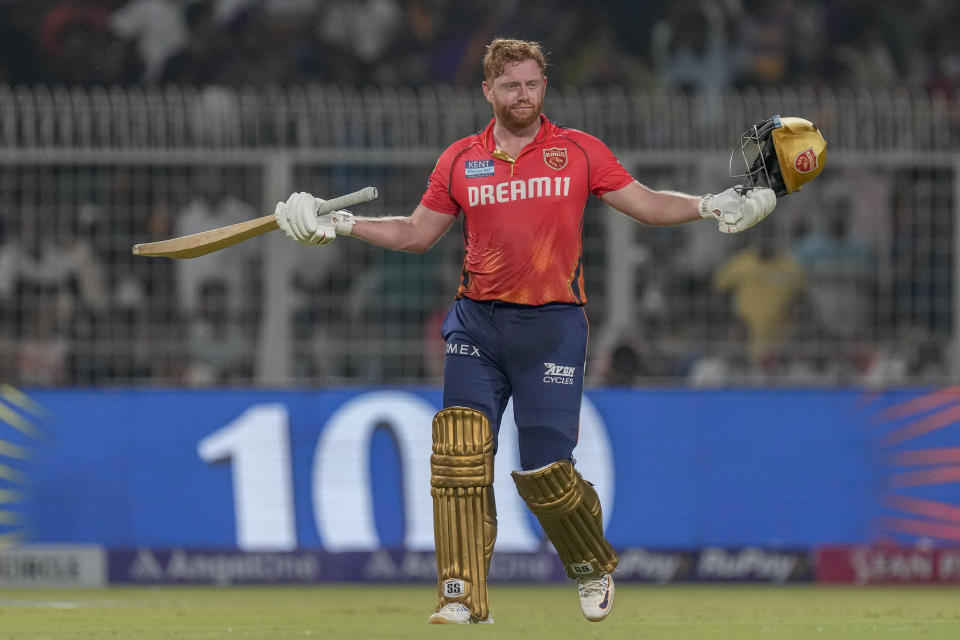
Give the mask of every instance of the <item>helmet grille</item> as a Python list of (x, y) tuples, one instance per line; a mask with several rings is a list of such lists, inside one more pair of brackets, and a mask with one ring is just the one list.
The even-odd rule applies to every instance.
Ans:
[[(742, 134), (740, 142), (731, 154), (730, 163), (730, 175), (734, 178), (742, 178), (742, 184), (744, 188), (764, 187), (772, 189), (778, 197), (788, 193), (782, 176), (772, 136), (772, 131), (781, 125), (779, 115), (773, 117), (756, 123)], [(743, 169), (739, 172), (734, 171), (734, 165), (742, 163)]]

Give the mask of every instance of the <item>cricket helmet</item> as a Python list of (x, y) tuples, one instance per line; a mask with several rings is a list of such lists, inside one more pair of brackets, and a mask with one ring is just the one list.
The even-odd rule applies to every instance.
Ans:
[[(730, 177), (742, 178), (744, 188), (765, 187), (773, 189), (778, 197), (797, 191), (807, 182), (819, 175), (824, 166), (826, 155), (826, 141), (815, 125), (804, 118), (774, 116), (756, 123), (741, 135), (741, 140), (730, 156)], [(737, 169), (742, 161), (743, 169)]]

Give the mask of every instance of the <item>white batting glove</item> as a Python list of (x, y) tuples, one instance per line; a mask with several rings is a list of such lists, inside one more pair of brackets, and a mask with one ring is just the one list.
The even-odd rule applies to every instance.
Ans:
[(316, 198), (309, 193), (298, 192), (291, 195), (285, 203), (278, 203), (275, 212), (275, 217), (279, 226), (288, 237), (307, 245), (323, 245), (328, 244), (336, 238), (335, 226), (329, 222), (316, 215), (319, 207), (323, 200)]
[(777, 203), (776, 196), (773, 190), (766, 188), (753, 188), (746, 195), (742, 195), (733, 187), (717, 195), (706, 195), (700, 199), (699, 208), (701, 217), (717, 220), (719, 232), (731, 234), (741, 232), (759, 223), (773, 211)]
[(328, 224), (333, 226), (337, 236), (350, 236), (355, 222), (355, 216), (347, 210), (338, 210), (318, 217), (321, 224)]

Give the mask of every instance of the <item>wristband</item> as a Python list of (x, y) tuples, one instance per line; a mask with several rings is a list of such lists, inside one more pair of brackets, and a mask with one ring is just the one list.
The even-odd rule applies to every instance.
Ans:
[(713, 212), (709, 210), (708, 206), (708, 201), (713, 197), (712, 194), (706, 194), (700, 198), (698, 205), (698, 209), (700, 217), (706, 218), (717, 219), (718, 217)]

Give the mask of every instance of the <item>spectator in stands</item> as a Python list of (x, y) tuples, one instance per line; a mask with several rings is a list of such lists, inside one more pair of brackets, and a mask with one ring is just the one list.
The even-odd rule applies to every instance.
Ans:
[(608, 367), (604, 381), (606, 385), (617, 387), (629, 387), (635, 385), (643, 374), (643, 365), (641, 356), (637, 349), (627, 342), (620, 342), (613, 349), (610, 355)]
[(112, 14), (109, 20), (109, 28), (118, 38), (134, 42), (141, 62), (142, 74), (142, 81), (147, 84), (156, 84), (161, 77), (169, 58), (185, 47), (188, 43), (189, 35), (182, 3), (171, 0), (130, 0)]
[(127, 46), (109, 31), (109, 21), (115, 2), (102, 1), (84, 2), (77, 0), (63, 0), (51, 7), (42, 20), (39, 39), (41, 50), (50, 64), (52, 73), (51, 80), (69, 86), (94, 86), (127, 85), (135, 83), (140, 73), (138, 64), (139, 58), (129, 50)]
[(188, 348), (184, 352), (189, 355), (190, 361), (184, 374), (184, 383), (193, 386), (236, 384), (252, 380), (253, 358), (252, 346), (255, 342), (245, 337), (241, 319), (228, 307), (228, 283), (222, 278), (211, 278), (202, 282), (199, 288), (198, 305), (188, 327)]
[(715, 387), (727, 387), (735, 385), (744, 385), (750, 382), (749, 374), (750, 368), (746, 355), (742, 350), (736, 350), (732, 344), (719, 344), (708, 346), (704, 353), (693, 359), (683, 382), (692, 387), (704, 388)]
[[(699, 312), (694, 314), (688, 312), (681, 317), (678, 323), (686, 327), (687, 347), (680, 352), (686, 360), (680, 372), (686, 384), (695, 387), (719, 387), (748, 384), (752, 367), (749, 359), (748, 338), (745, 324), (739, 321), (726, 303), (726, 292), (707, 291), (692, 293), (692, 299), (700, 301)], [(694, 322), (686, 321), (694, 317), (698, 319)]]
[(184, 85), (197, 87), (215, 84), (219, 85), (226, 84), (228, 80), (225, 68), (229, 63), (229, 58), (238, 57), (242, 52), (229, 51), (227, 38), (223, 27), (215, 21), (213, 0), (199, 0), (184, 7), (184, 20), (189, 33), (185, 46), (178, 49), (167, 58), (162, 73), (160, 83)]
[[(737, 69), (737, 81), (738, 85), (759, 86), (773, 86), (789, 80), (792, 69), (791, 46), (795, 39), (795, 2), (781, 2), (771, 3), (764, 0), (748, 0), (744, 3), (743, 12), (737, 21), (742, 27), (743, 50), (738, 52), (743, 62), (742, 67)], [(813, 43), (807, 40), (807, 46)]]
[(865, 327), (873, 324), (877, 281), (876, 254), (868, 239), (857, 237), (851, 230), (851, 204), (845, 196), (836, 198), (825, 209), (821, 227), (813, 228), (796, 243), (793, 249), (794, 255), (804, 269), (808, 289), (816, 314), (830, 332), (839, 337), (850, 338), (862, 335)]
[(99, 207), (90, 203), (85, 203), (75, 209), (66, 209), (57, 214), (60, 219), (60, 228), (56, 243), (65, 259), (71, 274), (70, 292), (72, 299), (70, 306), (72, 311), (80, 310), (95, 314), (103, 313), (108, 304), (108, 290), (106, 272), (107, 267), (97, 253), (94, 240), (102, 230)]
[(73, 274), (61, 308), (65, 321), (63, 325), (64, 332), (69, 338), (68, 377), (70, 384), (94, 384), (100, 382), (103, 362), (97, 348), (98, 341), (111, 336), (111, 332), (102, 330), (108, 316), (111, 303), (111, 293), (108, 281), (108, 265), (112, 266), (99, 250), (95, 243), (96, 239), (104, 237), (103, 212), (99, 207), (91, 203), (84, 203), (75, 210), (68, 208), (58, 214), (60, 227), (57, 243), (68, 263)]
[(841, 74), (848, 86), (866, 87), (895, 86), (902, 74), (895, 61), (887, 39), (875, 21), (864, 21), (854, 34), (852, 39), (840, 45), (837, 49), (837, 57), (841, 70)]
[[(558, 69), (572, 69), (557, 80), (584, 84), (628, 82), (632, 88), (663, 85), (680, 90), (706, 90), (782, 83), (835, 86), (880, 82), (939, 90), (956, 85), (956, 40), (943, 25), (956, 24), (956, 8), (950, 3), (926, 3), (919, 7), (892, 3), (737, 0), (681, 0), (640, 3), (596, 3), (586, 15), (575, 1), (458, 3), (436, 0), (293, 0), (94, 0), (38, 0), (0, 3), (0, 78), (29, 85), (47, 81), (82, 86), (143, 83), (222, 84), (236, 87), (333, 82), (356, 85), (385, 83), (415, 86), (428, 82), (474, 85), (476, 63), (469, 51), (492, 36), (523, 23), (535, 39), (554, 43), (551, 55)], [(181, 19), (190, 27), (184, 41)]]
[(735, 52), (731, 48), (731, 24), (721, 3), (709, 0), (679, 0), (670, 4), (669, 14), (655, 24), (652, 41), (652, 57), (666, 87), (694, 92), (719, 90), (730, 86), (736, 74)]
[[(226, 288), (226, 303), (232, 314), (249, 309), (251, 284), (255, 281), (254, 262), (258, 259), (262, 243), (239, 243), (228, 251), (220, 251), (188, 260), (182, 260), (175, 263), (180, 310), (188, 316), (197, 313), (201, 287), (206, 280), (213, 278), (223, 278)], [(221, 170), (211, 168), (200, 171), (195, 179), (194, 198), (177, 214), (174, 224), (175, 236), (183, 236), (246, 221), (257, 217), (258, 213), (248, 204), (237, 198), (224, 184), (226, 177)]]
[(35, 33), (43, 8), (38, 2), (0, 2), (0, 84), (21, 85), (28, 85), (46, 81), (46, 72)]
[(125, 280), (116, 288), (105, 323), (98, 324), (96, 335), (100, 352), (97, 362), (97, 369), (92, 372), (95, 382), (108, 381), (113, 384), (124, 383), (128, 384), (152, 380), (154, 372), (152, 354), (153, 345), (150, 339), (149, 324), (143, 292), (129, 280)]
[[(480, 62), (475, 52), (503, 22), (509, 11), (501, 4), (487, 6), (470, 3), (458, 3), (454, 11), (445, 10), (436, 0), (408, 0), (402, 4), (402, 19), (397, 32), (392, 39), (392, 46), (384, 52), (384, 57), (369, 66), (374, 82), (391, 85), (414, 86), (437, 83), (467, 85), (478, 83), (483, 79), (476, 72)], [(519, 10), (519, 5), (511, 8)]]
[[(923, 76), (923, 71), (927, 72), (925, 79), (931, 92), (949, 101), (957, 101), (960, 88), (960, 36), (956, 29), (944, 28), (944, 25), (954, 25), (960, 23), (960, 7), (955, 3), (942, 3), (932, 8), (928, 15), (924, 17), (925, 22), (919, 31), (923, 54), (919, 54), (915, 49), (911, 51), (913, 60), (918, 58), (922, 61), (927, 61), (925, 68), (917, 69), (915, 63), (913, 76)], [(952, 124), (960, 130), (960, 118), (956, 118)]]
[[(346, 51), (350, 58), (355, 60), (364, 68), (368, 68), (383, 58), (391, 46), (393, 38), (398, 33), (403, 13), (399, 3), (395, 0), (329, 0), (325, 3), (323, 18), (319, 27), (319, 39), (324, 43)], [(351, 79), (344, 78), (348, 83)]]
[(108, 290), (105, 266), (91, 244), (98, 215), (94, 207), (85, 204), (77, 210), (68, 209), (43, 217), (30, 208), (21, 209), (21, 215), (9, 220), (12, 232), (0, 250), (0, 319), (7, 329), (6, 336), (15, 340), (19, 349), (18, 359), (21, 376), (42, 384), (73, 380), (73, 366), (67, 364), (67, 352), (73, 353), (75, 340), (102, 318), (108, 305)]
[(0, 249), (0, 298), (4, 308), (13, 310), (13, 320), (19, 335), (33, 319), (29, 312), (36, 309), (35, 301), (42, 301), (42, 312), (54, 316), (55, 324), (68, 320), (73, 309), (73, 300), (78, 276), (66, 253), (58, 245), (53, 234), (44, 234), (41, 229), (41, 214), (35, 210), (23, 209), (21, 215), (16, 218), (17, 227)]
[(344, 351), (342, 336), (337, 335), (336, 328), (348, 323), (344, 301), (348, 293), (356, 284), (356, 279), (345, 279), (337, 267), (344, 261), (343, 246), (322, 256), (309, 252), (309, 247), (284, 248), (290, 257), (289, 290), (293, 296), (290, 324), (290, 333), (295, 344), (293, 359), (294, 370), (298, 378), (309, 379), (331, 378), (342, 374), (345, 364), (340, 356)]
[(46, 386), (59, 386), (67, 383), (67, 363), (69, 343), (64, 332), (64, 325), (52, 310), (55, 305), (56, 294), (54, 290), (40, 290), (21, 301), (24, 318), (21, 335), (17, 343), (16, 366), (16, 382), (21, 385)]
[(567, 86), (588, 87), (640, 87), (658, 83), (652, 77), (652, 70), (639, 59), (620, 48), (611, 22), (601, 10), (589, 16), (576, 15), (580, 8), (575, 8), (567, 14), (579, 24), (580, 28), (568, 53), (569, 61), (563, 67), (559, 81)]
[(734, 317), (743, 324), (747, 332), (749, 357), (753, 365), (762, 367), (776, 352), (789, 327), (789, 311), (791, 303), (804, 291), (805, 281), (802, 267), (790, 253), (777, 246), (774, 225), (770, 225), (757, 233), (757, 245), (750, 245), (732, 256), (719, 267), (712, 282), (716, 291), (729, 293), (732, 297)]
[(892, 197), (892, 231), (887, 263), (891, 271), (892, 323), (898, 329), (920, 327), (933, 331), (947, 333), (951, 331), (950, 313), (943, 313), (944, 302), (951, 298), (953, 250), (953, 227), (949, 204), (951, 198), (947, 186), (950, 182), (942, 171), (918, 169), (897, 174)]

